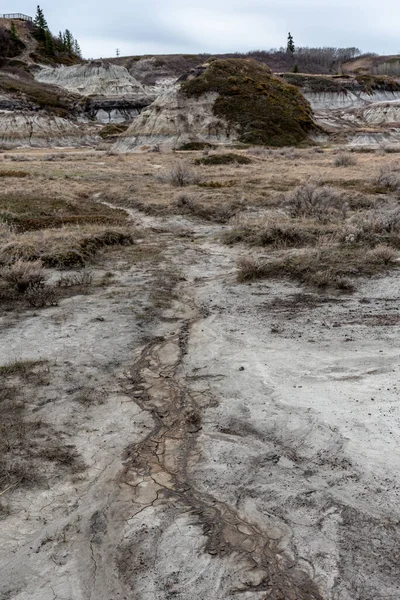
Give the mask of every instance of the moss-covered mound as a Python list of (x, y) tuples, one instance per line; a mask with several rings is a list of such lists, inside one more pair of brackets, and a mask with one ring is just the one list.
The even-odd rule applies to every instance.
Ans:
[(295, 86), (290, 85), (272, 73), (268, 67), (251, 59), (219, 59), (211, 61), (206, 68), (182, 83), (181, 90), (188, 97), (198, 97), (209, 92), (215, 92), (219, 94), (213, 108), (214, 115), (225, 120), (239, 132), (239, 140), (244, 143), (278, 146), (296, 145), (304, 141), (309, 133), (315, 128), (310, 105)]

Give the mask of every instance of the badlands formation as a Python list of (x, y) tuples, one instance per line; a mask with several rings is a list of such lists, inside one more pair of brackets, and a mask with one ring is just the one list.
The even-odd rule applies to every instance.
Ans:
[(400, 83), (393, 78), (351, 72), (334, 75), (274, 74), (262, 63), (241, 58), (136, 57), (59, 66), (38, 63), (24, 50), (18, 59), (0, 63), (0, 600), (379, 600), (400, 598), (400, 451), (399, 358), (400, 336), (400, 201), (399, 129)]

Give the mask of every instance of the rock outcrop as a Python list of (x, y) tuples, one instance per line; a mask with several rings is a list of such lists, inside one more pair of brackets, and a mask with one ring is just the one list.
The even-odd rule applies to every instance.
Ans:
[(136, 118), (126, 132), (116, 142), (114, 149), (120, 152), (127, 152), (156, 146), (165, 147), (178, 147), (193, 140), (211, 143), (228, 143), (234, 132), (230, 130), (228, 122), (213, 115), (213, 107), (218, 94), (214, 93), (203, 94), (199, 99), (188, 98), (181, 93), (180, 86), (177, 85), (165, 92)]
[(80, 124), (71, 120), (53, 115), (37, 113), (21, 112), (0, 112), (0, 144), (4, 147), (72, 147), (88, 145), (93, 145), (99, 142), (98, 132), (89, 124)]
[(237, 142), (265, 144), (274, 146), (295, 145), (307, 139), (308, 135), (315, 129), (310, 106), (298, 90), (272, 74), (269, 68), (253, 60), (229, 59), (213, 61), (201, 68), (196, 69), (187, 77), (181, 78), (174, 87), (163, 94), (145, 110), (141, 114), (115, 144), (115, 150), (122, 152), (131, 151), (153, 146), (178, 147), (189, 142), (228, 143)]
[(105, 61), (91, 61), (87, 63), (68, 67), (62, 66), (55, 68), (44, 66), (35, 76), (36, 80), (42, 83), (54, 85), (88, 98), (85, 111), (93, 118), (103, 123), (118, 123), (130, 121), (137, 116), (144, 107), (149, 105), (156, 97), (151, 91), (145, 89), (139, 81), (132, 77), (124, 67), (112, 64)]
[(129, 74), (127, 70), (123, 67), (100, 61), (90, 61), (90, 62), (74, 66), (44, 67), (35, 75), (35, 79), (40, 82), (55, 85), (84, 96), (106, 96), (119, 97), (127, 95), (137, 97), (145, 96), (145, 90), (143, 86)]
[(393, 145), (397, 146), (400, 142), (400, 83), (395, 79), (385, 76), (358, 75), (354, 77), (337, 77), (316, 75), (284, 74), (285, 79), (299, 87), (311, 105), (317, 121), (327, 133), (340, 134), (343, 142), (353, 146), (361, 145), (375, 147), (381, 145)]

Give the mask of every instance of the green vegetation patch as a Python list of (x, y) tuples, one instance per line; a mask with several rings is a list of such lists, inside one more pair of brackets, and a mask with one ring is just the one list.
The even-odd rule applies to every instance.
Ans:
[(198, 97), (209, 92), (216, 92), (220, 95), (215, 102), (213, 109), (215, 115), (226, 120), (232, 128), (237, 129), (240, 141), (244, 143), (278, 146), (297, 145), (305, 140), (310, 132), (316, 127), (313, 121), (311, 107), (296, 87), (273, 75), (267, 66), (250, 59), (219, 59), (211, 62), (203, 73), (186, 81), (181, 84), (182, 93), (189, 97)]
[(305, 90), (308, 92), (320, 93), (331, 92), (341, 93), (339, 92), (346, 92), (346, 90), (337, 79), (329, 76), (313, 75), (308, 75), (296, 73), (286, 73), (281, 76), (286, 82), (297, 87)]
[(387, 76), (360, 75), (359, 75), (356, 76), (356, 81), (363, 86), (365, 92), (370, 93), (377, 91), (386, 91), (393, 92), (400, 91), (400, 83), (391, 77)]
[(25, 101), (55, 114), (61, 117), (66, 117), (75, 111), (78, 104), (82, 101), (80, 97), (55, 87), (35, 81), (33, 78), (19, 79), (10, 77), (4, 73), (0, 73), (0, 92), (13, 94)]
[(30, 176), (29, 172), (24, 171), (12, 170), (0, 170), (0, 178), (12, 177), (15, 178), (22, 178)]
[(103, 139), (106, 139), (123, 133), (128, 129), (129, 125), (127, 124), (121, 124), (111, 123), (102, 128), (102, 129), (99, 134)]
[(193, 141), (195, 142), (189, 142), (184, 144), (177, 149), (180, 151), (200, 151), (206, 149), (210, 149), (214, 147), (212, 144), (205, 142), (199, 142)]
[(12, 226), (16, 232), (22, 232), (62, 227), (68, 225), (100, 224), (105, 225), (122, 225), (126, 223), (127, 217), (126, 213), (121, 210), (110, 208), (102, 204), (96, 203), (86, 199), (68, 200), (63, 198), (37, 193), (9, 192), (11, 193), (0, 194), (0, 220)]
[(375, 91), (387, 91), (392, 92), (400, 90), (400, 84), (394, 79), (388, 76), (377, 76), (361, 74), (357, 75), (354, 79), (347, 76), (338, 76), (310, 75), (294, 73), (284, 73), (281, 77), (290, 84), (295, 86), (309, 93), (329, 93), (329, 92), (346, 94), (350, 91), (359, 91), (371, 94)]
[(245, 156), (233, 153), (228, 153), (224, 154), (218, 154), (212, 155), (197, 159), (195, 162), (196, 164), (209, 165), (215, 165), (238, 164), (248, 164), (252, 163), (252, 160)]

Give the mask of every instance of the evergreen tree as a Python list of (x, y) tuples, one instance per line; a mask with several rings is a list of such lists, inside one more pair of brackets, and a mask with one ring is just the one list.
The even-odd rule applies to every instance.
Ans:
[(297, 64), (298, 63), (296, 63), (293, 68), (292, 71), (294, 73), (299, 73), (299, 68)]
[(51, 55), (49, 56), (54, 56), (55, 52), (55, 46), (53, 37), (49, 30), (45, 30), (45, 48), (46, 54)]
[(64, 48), (64, 37), (62, 32), (60, 30), (58, 35), (57, 42), (58, 46), (63, 52)]
[(81, 57), (81, 51), (80, 46), (77, 40), (75, 38), (74, 43), (74, 52), (77, 56)]
[(295, 52), (295, 47), (293, 37), (289, 31), (287, 42), (287, 47), (286, 52), (293, 55)]
[(38, 4), (36, 15), (33, 21), (36, 29), (36, 36), (38, 40), (45, 42), (46, 40), (46, 31), (49, 31), (48, 25), (43, 12)]
[(64, 33), (64, 45), (65, 51), (69, 53), (70, 54), (72, 54), (74, 49), (74, 39), (72, 33), (67, 28)]

